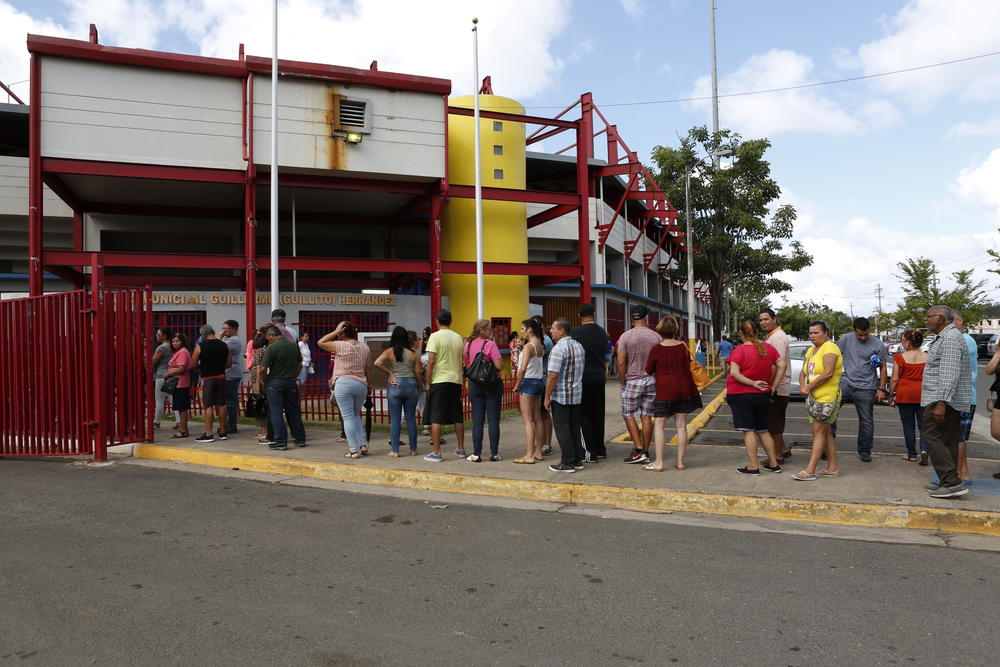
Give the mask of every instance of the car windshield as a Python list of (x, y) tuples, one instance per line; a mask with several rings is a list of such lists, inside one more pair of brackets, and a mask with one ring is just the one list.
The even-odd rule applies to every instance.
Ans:
[(795, 360), (804, 360), (806, 352), (811, 345), (794, 345), (789, 347), (789, 358)]

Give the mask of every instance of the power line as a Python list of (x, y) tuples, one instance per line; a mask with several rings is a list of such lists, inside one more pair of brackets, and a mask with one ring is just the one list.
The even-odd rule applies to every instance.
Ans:
[[(718, 98), (728, 98), (788, 91), (871, 79), (951, 65), (1000, 55), (1000, 50), (987, 53), (956, 59), (873, 74), (795, 85), (774, 88), (723, 94), (719, 94)], [(651, 105), (710, 100), (714, 97), (710, 95), (694, 97), (614, 103), (602, 103), (601, 108), (612, 107)], [(560, 109), (564, 106), (532, 105), (524, 108), (539, 109)]]

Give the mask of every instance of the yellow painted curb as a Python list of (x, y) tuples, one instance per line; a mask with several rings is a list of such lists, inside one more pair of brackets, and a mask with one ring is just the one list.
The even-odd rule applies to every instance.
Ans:
[[(686, 427), (689, 441), (708, 423), (713, 415), (719, 410), (727, 395), (727, 391), (723, 389), (697, 416), (688, 423)], [(670, 444), (677, 444), (677, 435), (670, 439)]]
[[(633, 442), (627, 429), (625, 432), (608, 441), (619, 444), (629, 444)], [(700, 393), (710, 386), (725, 375), (723, 372), (713, 377), (706, 383), (698, 388)], [(689, 441), (697, 433), (697, 429), (692, 432), (689, 424)], [(708, 421), (707, 417), (704, 422), (698, 426), (698, 430)], [(676, 444), (676, 436), (671, 440), (671, 444)], [(692, 423), (700, 417), (703, 413), (699, 414)], [(724, 389), (723, 394), (726, 394)], [(718, 407), (714, 409), (717, 411)]]
[(137, 445), (133, 454), (140, 458), (179, 461), (206, 466), (285, 474), (348, 482), (553, 502), (565, 504), (594, 504), (627, 509), (692, 512), (722, 515), (845, 524), (875, 527), (888, 527), (1000, 536), (1000, 513), (903, 506), (887, 506), (684, 492), (662, 490), (469, 476), (458, 474), (383, 468), (365, 465), (310, 461), (159, 445)]

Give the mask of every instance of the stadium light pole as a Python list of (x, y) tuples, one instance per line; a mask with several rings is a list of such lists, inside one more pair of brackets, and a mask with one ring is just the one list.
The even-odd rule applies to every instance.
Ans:
[(278, 0), (273, 0), (273, 39), (271, 85), (271, 149), (270, 182), (270, 263), (271, 285), (271, 310), (279, 308), (278, 228), (278, 164), (277, 117), (278, 43)]
[(477, 319), (484, 319), (484, 285), (482, 197), (480, 119), (478, 48), (478, 18), (472, 18), (474, 60), (474, 153), (475, 226), (476, 250)]

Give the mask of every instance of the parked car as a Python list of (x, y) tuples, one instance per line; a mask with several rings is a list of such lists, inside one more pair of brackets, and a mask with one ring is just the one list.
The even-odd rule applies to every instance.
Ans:
[(886, 347), (887, 353), (891, 356), (903, 352), (902, 342), (894, 340), (886, 342)]
[(938, 336), (935, 334), (927, 334), (924, 338), (923, 342), (920, 348), (922, 351), (927, 352), (931, 343)]
[(987, 357), (991, 357), (995, 354), (997, 345), (1000, 338), (1000, 334), (993, 334), (990, 338), (987, 344)]
[[(794, 341), (789, 344), (789, 358), (791, 369), (790, 392), (790, 398), (793, 400), (804, 400), (806, 397), (799, 392), (799, 377), (802, 370), (806, 352), (814, 345), (807, 341)], [(886, 363), (887, 377), (891, 377), (894, 368), (894, 364), (890, 356)], [(881, 403), (888, 404), (888, 396)]]

